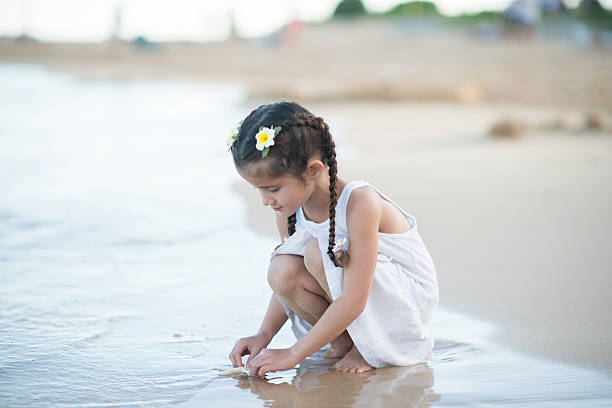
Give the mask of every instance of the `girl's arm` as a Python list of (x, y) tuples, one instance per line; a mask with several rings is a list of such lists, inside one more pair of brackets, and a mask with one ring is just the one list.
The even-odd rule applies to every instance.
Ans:
[(288, 317), (283, 307), (279, 301), (275, 293), (272, 293), (266, 313), (264, 316), (262, 323), (258, 331), (258, 334), (263, 334), (269, 339), (268, 344), (274, 336), (275, 336), (285, 323), (287, 321)]
[(341, 334), (355, 318), (359, 316), (365, 307), (373, 280), (376, 265), (378, 248), (378, 232), (381, 214), (381, 205), (377, 194), (369, 189), (357, 189), (351, 194), (347, 210), (347, 217), (350, 251), (350, 258), (348, 264), (344, 269), (343, 292), (326, 310), (319, 320), (308, 333), (293, 346), (286, 350), (267, 350), (251, 362), (251, 372), (262, 377), (266, 372), (294, 367), (298, 363), (318, 350)]
[[(272, 293), (267, 310), (265, 314), (257, 334), (252, 336), (239, 339), (230, 353), (229, 357), (235, 367), (239, 366), (243, 366), (242, 360), (242, 356), (249, 354), (247, 361), (247, 365), (263, 349), (268, 345), (273, 338), (287, 321), (288, 317), (276, 294)], [(288, 236), (287, 217), (280, 217), (277, 215), (276, 219), (277, 225), (281, 239)]]
[(229, 355), (229, 357), (234, 367), (243, 366), (242, 357), (248, 354), (247, 365), (260, 351), (266, 347), (282, 327), (288, 318), (283, 307), (273, 292), (267, 310), (257, 334), (251, 336), (238, 339)]
[(327, 309), (319, 320), (307, 334), (292, 347), (298, 361), (303, 360), (340, 335), (365, 308), (372, 283), (376, 266), (378, 249), (378, 232), (381, 214), (381, 207), (379, 198), (375, 192), (370, 189), (356, 189), (351, 194), (347, 208), (347, 223), (350, 249), (350, 257), (347, 265), (344, 269), (343, 292)]

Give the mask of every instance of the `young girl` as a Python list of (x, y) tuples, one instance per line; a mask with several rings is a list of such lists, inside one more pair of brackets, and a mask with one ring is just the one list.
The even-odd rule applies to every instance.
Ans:
[[(242, 356), (249, 355), (246, 365), (252, 374), (262, 377), (268, 372), (293, 368), (302, 360), (329, 344), (324, 357), (341, 359), (334, 364), (337, 370), (356, 373), (391, 365), (409, 365), (424, 361), (432, 351), (433, 339), (426, 327), (438, 302), (437, 279), (433, 262), (419, 235), (415, 218), (407, 214), (377, 189), (363, 181), (345, 181), (337, 176), (335, 145), (326, 123), (295, 102), (279, 102), (258, 107), (233, 131), (228, 141), (238, 173), (261, 193), (263, 205), (270, 206), (276, 213), (276, 221), (283, 243), (272, 254), (268, 272), (268, 280), (273, 293), (258, 333), (238, 340), (229, 356), (234, 366), (242, 366)], [(291, 319), (293, 331), (298, 341), (289, 349), (265, 349), (287, 319)]]

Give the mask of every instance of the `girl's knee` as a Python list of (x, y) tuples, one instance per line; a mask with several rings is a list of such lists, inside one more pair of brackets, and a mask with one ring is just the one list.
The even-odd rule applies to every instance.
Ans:
[(297, 287), (300, 273), (305, 273), (304, 261), (301, 256), (293, 255), (277, 255), (272, 260), (269, 266), (267, 276), (269, 285), (272, 290), (279, 295), (288, 294), (294, 291)]

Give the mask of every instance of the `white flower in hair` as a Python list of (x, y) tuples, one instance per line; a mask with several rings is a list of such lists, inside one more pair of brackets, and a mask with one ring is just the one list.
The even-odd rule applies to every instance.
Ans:
[(278, 133), (281, 129), (281, 126), (274, 127), (274, 124), (270, 128), (261, 126), (258, 133), (255, 136), (257, 141), (256, 148), (262, 152), (262, 158), (266, 157), (269, 151), (270, 146), (274, 145), (274, 138)]
[(238, 137), (238, 133), (239, 133), (237, 128), (233, 128), (230, 133), (230, 134), (227, 139), (227, 146), (230, 147), (234, 144)]
[(242, 121), (240, 121), (238, 125), (234, 128), (232, 128), (228, 137), (226, 141), (228, 147), (228, 151), (236, 143), (239, 137), (239, 134), (242, 123)]
[(338, 240), (335, 240), (335, 244), (332, 250), (335, 253), (344, 248), (342, 248), (346, 243), (347, 241), (345, 237), (342, 238)]

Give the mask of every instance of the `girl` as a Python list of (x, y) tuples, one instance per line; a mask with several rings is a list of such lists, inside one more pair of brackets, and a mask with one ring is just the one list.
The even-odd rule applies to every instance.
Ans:
[[(374, 187), (363, 181), (346, 181), (338, 177), (335, 147), (327, 124), (295, 102), (279, 102), (258, 107), (231, 134), (228, 141), (238, 173), (261, 193), (262, 203), (275, 211), (277, 226), (283, 242), (272, 254), (268, 272), (268, 280), (273, 293), (258, 333), (238, 340), (229, 356), (234, 366), (242, 366), (242, 356), (249, 355), (246, 365), (252, 374), (263, 378), (266, 372), (289, 369), (330, 343), (324, 357), (341, 359), (334, 365), (338, 370), (355, 373), (391, 365), (409, 365), (424, 361), (432, 351), (433, 339), (426, 327), (438, 302), (438, 289), (434, 264), (419, 235), (415, 218), (405, 212)], [(291, 319), (293, 331), (298, 341), (289, 349), (266, 349), (268, 344), (287, 320)]]

